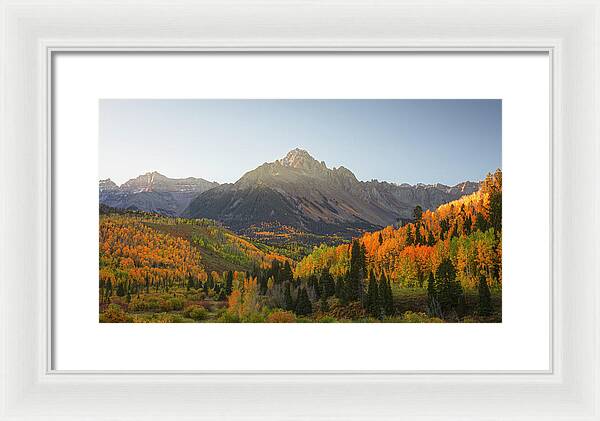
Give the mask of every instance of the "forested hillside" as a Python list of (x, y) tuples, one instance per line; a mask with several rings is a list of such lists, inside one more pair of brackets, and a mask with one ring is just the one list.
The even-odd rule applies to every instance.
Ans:
[[(414, 222), (397, 228), (390, 226), (382, 230), (365, 234), (351, 244), (345, 244), (335, 247), (321, 246), (299, 262), (295, 269), (295, 276), (301, 278), (325, 276), (346, 280), (345, 286), (352, 279), (358, 286), (347, 286), (347, 290), (359, 289), (359, 293), (353, 296), (358, 300), (362, 295), (361, 291), (368, 289), (366, 279), (382, 279), (387, 280), (400, 291), (414, 288), (427, 291), (427, 313), (444, 318), (464, 315), (465, 292), (477, 290), (480, 300), (479, 315), (488, 315), (492, 313), (491, 294), (501, 295), (502, 281), (502, 173), (498, 169), (493, 175), (489, 173), (478, 192), (441, 206), (434, 211), (423, 211), (418, 205), (414, 211)], [(353, 270), (361, 273), (352, 275)]]
[[(365, 256), (367, 272), (373, 271), (378, 276), (384, 274), (393, 282), (406, 287), (423, 287), (426, 283), (429, 273), (435, 272), (444, 259), (450, 259), (463, 286), (468, 288), (476, 286), (482, 273), (490, 286), (499, 286), (501, 282), (501, 233), (502, 195), (501, 191), (502, 175), (499, 169), (494, 175), (489, 174), (479, 191), (444, 205), (433, 211), (422, 211), (419, 207), (415, 208), (414, 216), (415, 222), (396, 228), (389, 226), (382, 230), (363, 234), (358, 240)], [(349, 270), (351, 244), (344, 244), (336, 247), (321, 246), (317, 248), (297, 265), (295, 273), (297, 277), (305, 277), (319, 273), (327, 267), (333, 276), (342, 276)]]
[(349, 243), (336, 246), (322, 245), (298, 262), (284, 256), (279, 249), (238, 236), (213, 220), (173, 218), (140, 212), (125, 212), (102, 208), (100, 222), (100, 320), (107, 322), (192, 322), (197, 321), (242, 322), (333, 322), (337, 321), (400, 322), (497, 322), (501, 321), (502, 257), (502, 175), (499, 170), (485, 178), (479, 191), (429, 211), (415, 206), (412, 223), (363, 234)]

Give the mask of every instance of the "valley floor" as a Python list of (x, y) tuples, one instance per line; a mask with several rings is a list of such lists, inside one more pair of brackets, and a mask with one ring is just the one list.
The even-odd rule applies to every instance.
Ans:
[[(205, 294), (202, 289), (176, 288), (168, 292), (156, 292), (142, 293), (138, 296), (126, 297), (113, 296), (108, 300), (100, 303), (100, 322), (143, 323), (169, 323), (240, 322), (228, 312), (228, 301), (219, 299), (212, 294)], [(354, 322), (429, 323), (448, 322), (469, 322), (498, 323), (502, 321), (502, 291), (492, 291), (493, 313), (485, 317), (477, 316), (478, 292), (474, 290), (465, 290), (465, 316), (460, 320), (443, 320), (427, 315), (428, 298), (426, 289), (392, 287), (395, 315), (379, 319), (368, 316), (360, 311), (356, 311), (357, 306), (347, 305), (340, 305), (339, 300), (333, 298), (329, 300), (329, 309), (325, 312), (318, 310), (309, 316), (298, 316), (291, 312), (274, 309), (257, 313), (249, 322), (262, 323), (266, 322), (291, 323), (296, 322), (313, 323)]]

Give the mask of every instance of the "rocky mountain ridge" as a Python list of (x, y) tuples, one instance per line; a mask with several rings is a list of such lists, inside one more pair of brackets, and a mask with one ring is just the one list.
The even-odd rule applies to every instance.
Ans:
[(315, 159), (306, 150), (294, 149), (283, 158), (270, 163), (265, 163), (243, 175), (238, 181), (232, 184), (224, 184), (204, 192), (192, 201), (182, 215), (193, 218), (204, 217), (220, 221), (234, 229), (242, 230), (252, 225), (267, 223), (277, 223), (316, 233), (340, 233), (374, 229), (411, 219), (414, 206), (419, 205), (424, 209), (434, 209), (443, 204), (479, 190), (479, 183), (466, 181), (455, 186), (417, 184), (415, 186), (376, 181), (359, 181), (352, 172), (343, 166), (331, 169)]
[(126, 182), (119, 186), (110, 179), (99, 180), (99, 199), (100, 203), (114, 208), (155, 212), (170, 216), (179, 216), (183, 211), (197, 195), (218, 185), (216, 182), (210, 182), (201, 178), (190, 177), (182, 179), (172, 179), (154, 171), (139, 176)]

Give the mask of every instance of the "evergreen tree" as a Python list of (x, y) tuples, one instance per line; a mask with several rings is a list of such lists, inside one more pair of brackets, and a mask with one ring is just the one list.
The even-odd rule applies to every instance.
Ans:
[(234, 278), (233, 271), (228, 271), (226, 275), (225, 289), (224, 293), (228, 296), (231, 295), (233, 288), (233, 280)]
[(366, 266), (367, 268), (366, 261), (366, 248), (365, 244), (361, 244), (360, 251), (360, 269), (362, 272), (362, 277), (361, 279), (365, 277), (366, 275)]
[(415, 232), (414, 241), (415, 245), (419, 245), (423, 242), (422, 241), (420, 230), (420, 223), (417, 222), (415, 225)]
[(335, 284), (335, 296), (342, 302), (346, 302), (346, 295), (345, 278), (338, 278)]
[(106, 281), (105, 285), (106, 297), (107, 301), (112, 295), (113, 291), (112, 283), (109, 279), (109, 281)]
[(270, 275), (268, 275), (273, 277), (275, 283), (277, 284), (281, 282), (281, 280), (280, 273), (281, 269), (279, 260), (273, 259), (271, 264)]
[(460, 318), (462, 311), (462, 307), (464, 307), (464, 294), (460, 282), (456, 280), (456, 271), (451, 261), (445, 257), (436, 272), (436, 288), (437, 296), (443, 315), (446, 317), (450, 315), (454, 310)]
[(489, 200), (489, 218), (491, 227), (493, 228), (498, 235), (501, 231), (502, 227), (502, 195), (501, 191), (495, 191), (490, 193)]
[(116, 295), (120, 297), (122, 297), (126, 295), (125, 288), (123, 282), (119, 282), (117, 286)]
[(281, 269), (280, 280), (281, 282), (285, 282), (289, 281), (289, 282), (293, 281), (293, 274), (289, 261), (286, 260), (284, 264), (282, 271)]
[(394, 313), (394, 307), (392, 291), (390, 282), (384, 274), (382, 274), (379, 284), (380, 297), (380, 301), (383, 309), (383, 313), (388, 316), (392, 316)]
[(478, 291), (479, 295), (479, 300), (478, 311), (479, 315), (484, 316), (488, 316), (492, 314), (493, 310), (491, 299), (491, 294), (487, 282), (485, 275), (481, 274), (479, 277)]
[(363, 293), (363, 288), (362, 283), (365, 272), (366, 261), (365, 248), (357, 239), (354, 239), (351, 247), (350, 266), (348, 281), (346, 288), (346, 298), (350, 301), (356, 301), (361, 300)]
[(103, 303), (104, 301), (105, 292), (104, 291), (104, 284), (105, 284), (103, 279), (100, 279), (99, 282), (99, 289), (100, 303)]
[(379, 296), (379, 290), (375, 276), (374, 272), (371, 272), (369, 279), (367, 297), (366, 304), (366, 308), (370, 315), (377, 318), (381, 317), (381, 310)]
[(288, 281), (285, 285), (284, 290), (284, 300), (283, 304), (285, 310), (290, 310), (290, 311), (294, 309), (293, 298), (292, 300), (291, 289), (291, 285)]
[(301, 288), (298, 294), (298, 298), (296, 308), (296, 314), (301, 315), (299, 316), (304, 316), (308, 315), (312, 313), (312, 305), (308, 296), (307, 292), (305, 288)]
[(320, 305), (320, 311), (324, 313), (326, 313), (329, 311), (329, 307), (327, 299), (325, 295), (323, 295), (321, 296)]
[(436, 297), (435, 280), (434, 276), (432, 272), (429, 273), (429, 274), (427, 286), (427, 290), (428, 300), (429, 300)]
[(472, 230), (472, 219), (469, 215), (465, 220), (464, 225), (464, 232), (466, 236), (470, 235)]
[(317, 300), (321, 297), (321, 288), (318, 281), (317, 277), (313, 274), (309, 276), (308, 282), (308, 286), (313, 289), (314, 292)]
[(422, 207), (419, 205), (418, 205), (414, 208), (413, 213), (413, 217), (415, 221), (420, 221), (422, 217), (423, 211)]
[(443, 240), (446, 238), (446, 234), (448, 233), (450, 226), (448, 219), (442, 219), (440, 222), (440, 239)]
[(336, 286), (332, 277), (328, 269), (329, 268), (323, 268), (321, 275), (320, 284), (320, 289), (322, 294), (326, 299), (336, 294)]
[(438, 300), (437, 293), (434, 276), (432, 272), (429, 273), (427, 288), (427, 313), (430, 317), (434, 317), (443, 318), (441, 307)]
[(261, 273), (258, 276), (259, 287), (259, 291), (260, 295), (266, 295), (268, 290), (268, 281), (266, 277)]
[(476, 228), (482, 232), (483, 232), (487, 231), (488, 227), (488, 222), (487, 222), (482, 214), (478, 212), (476, 216), (476, 220), (475, 224)]
[(435, 239), (433, 233), (430, 231), (428, 231), (427, 244), (427, 245), (432, 246), (435, 244)]
[(411, 225), (408, 225), (406, 229), (406, 245), (409, 246), (414, 244), (414, 240), (413, 236), (412, 229)]
[(368, 277), (366, 258), (366, 246), (363, 244), (361, 244), (361, 248), (360, 263), (359, 275), (357, 289), (358, 289), (357, 300), (364, 301), (366, 293), (366, 281)]

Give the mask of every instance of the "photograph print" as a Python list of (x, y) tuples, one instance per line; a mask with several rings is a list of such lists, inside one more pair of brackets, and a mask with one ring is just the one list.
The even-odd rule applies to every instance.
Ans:
[(502, 100), (491, 99), (101, 99), (99, 111), (99, 323), (502, 323)]

